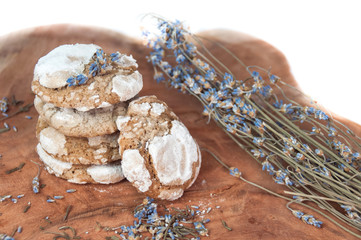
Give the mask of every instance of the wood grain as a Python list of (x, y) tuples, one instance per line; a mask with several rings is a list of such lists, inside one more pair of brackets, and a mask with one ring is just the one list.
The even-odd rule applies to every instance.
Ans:
[[(58, 227), (65, 225), (73, 226), (83, 239), (102, 239), (112, 234), (104, 231), (96, 232), (96, 221), (107, 226), (118, 226), (124, 224), (133, 224), (132, 211), (145, 197), (136, 191), (127, 181), (107, 186), (101, 185), (75, 185), (55, 177), (42, 170), (39, 181), (47, 185), (37, 196), (31, 192), (31, 182), (37, 171), (37, 167), (30, 160), (39, 161), (34, 149), (37, 143), (35, 136), (36, 112), (33, 108), (29, 113), (23, 114), (6, 121), (11, 126), (15, 125), (18, 129), (17, 133), (11, 131), (0, 135), (0, 152), (3, 156), (0, 160), (0, 195), (10, 194), (14, 196), (26, 194), (15, 204), (8, 200), (0, 203), (0, 232), (10, 233), (19, 225), (23, 226), (23, 233), (15, 235), (16, 239), (52, 239), (52, 235), (43, 233), (47, 231), (57, 231)], [(53, 25), (21, 31), (0, 38), (0, 97), (14, 95), (28, 103), (32, 101), (34, 97), (30, 89), (34, 66), (38, 59), (59, 45), (69, 43), (94, 43), (100, 45), (107, 52), (119, 51), (131, 54), (138, 60), (140, 72), (144, 75), (144, 87), (140, 95), (156, 95), (167, 103), (182, 120), (201, 147), (205, 147), (214, 152), (230, 165), (237, 167), (242, 171), (245, 178), (280, 193), (287, 189), (274, 183), (269, 175), (261, 171), (261, 167), (239, 148), (212, 121), (207, 125), (207, 120), (201, 116), (202, 106), (193, 98), (180, 93), (154, 81), (152, 68), (145, 58), (148, 51), (139, 41), (109, 30), (83, 26), (67, 25)], [(285, 207), (286, 201), (277, 198), (232, 177), (207, 153), (203, 151), (203, 161), (199, 177), (193, 186), (186, 192), (182, 198), (173, 202), (161, 202), (168, 206), (184, 207), (188, 204), (199, 205), (203, 208), (210, 207), (214, 209), (206, 216), (212, 220), (207, 225), (210, 231), (210, 239), (355, 239), (325, 219), (315, 214), (318, 219), (324, 221), (324, 228), (318, 229), (304, 224), (290, 213)], [(234, 52), (248, 65), (256, 64), (266, 68), (272, 66), (273, 72), (289, 83), (297, 86), (285, 57), (275, 48), (263, 41), (236, 32), (217, 30), (202, 34), (221, 42)], [(239, 67), (214, 47), (216, 56), (222, 59), (235, 72), (239, 71)], [(17, 166), (22, 162), (26, 163), (23, 170), (5, 175), (5, 171)], [(47, 196), (64, 195), (65, 199), (52, 203), (46, 203)], [(360, 134), (360, 126), (352, 122), (338, 118), (350, 125), (351, 129)], [(68, 204), (73, 206), (67, 221), (62, 221)], [(305, 101), (297, 92), (287, 92), (300, 101)], [(234, 230), (229, 231), (222, 227), (221, 218)], [(30, 200), (32, 206), (27, 213), (23, 213), (23, 209)], [(66, 189), (77, 188), (75, 193), (65, 193)], [(51, 225), (45, 221), (46, 215), (51, 219)], [(32, 120), (24, 119), (25, 115), (33, 116)], [(39, 226), (45, 227), (45, 231), (40, 231)]]

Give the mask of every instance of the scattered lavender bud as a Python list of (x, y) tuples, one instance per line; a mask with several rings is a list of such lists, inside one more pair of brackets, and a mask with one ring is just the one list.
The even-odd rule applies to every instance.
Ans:
[(2, 202), (6, 200), (7, 199), (11, 198), (13, 196), (10, 195), (6, 195), (1, 197), (0, 202)]

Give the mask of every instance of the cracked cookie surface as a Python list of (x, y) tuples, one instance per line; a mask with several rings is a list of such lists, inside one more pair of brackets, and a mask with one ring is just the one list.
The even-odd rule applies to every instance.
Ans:
[(118, 117), (116, 122), (118, 129), (121, 129), (119, 140), (119, 152), (122, 157), (122, 167), (125, 177), (140, 191), (151, 197), (156, 198), (170, 200), (174, 200), (182, 196), (183, 192), (193, 184), (199, 173), (201, 162), (201, 157), (199, 147), (185, 126), (165, 103), (159, 100), (154, 96), (146, 96), (132, 101), (129, 105), (127, 115)]
[(94, 137), (102, 135), (111, 134), (117, 131), (117, 128), (115, 123), (116, 117), (125, 115), (128, 103), (126, 102), (121, 102), (109, 107), (89, 110), (84, 112), (69, 108), (63, 108), (57, 107), (50, 103), (45, 103), (37, 96), (35, 96), (34, 105), (41, 118), (48, 123), (48, 124), (61, 133), (67, 136), (82, 137)]
[(92, 165), (98, 165), (110, 163), (121, 159), (119, 153), (117, 140), (119, 136), (119, 131), (112, 134), (93, 137), (89, 138), (81, 137), (72, 137), (66, 136), (50, 126), (40, 117), (39, 117), (36, 130), (38, 140), (44, 150), (55, 159), (73, 164)]
[[(102, 49), (98, 46), (93, 44), (77, 44), (73, 45), (63, 45), (56, 48), (38, 60), (34, 70), (34, 78), (32, 82), (32, 91), (41, 98), (44, 102), (51, 103), (58, 107), (67, 108), (74, 108), (80, 111), (87, 111), (91, 109), (98, 108), (107, 107), (117, 103), (129, 100), (139, 93), (143, 86), (142, 77), (140, 73), (136, 70), (138, 66), (135, 60), (130, 56), (118, 53), (117, 61), (112, 61), (110, 57), (105, 55), (107, 64), (97, 75), (93, 76), (91, 68), (91, 64), (96, 62), (97, 50)], [(88, 80), (83, 84), (75, 86), (69, 86), (67, 80), (81, 74), (88, 77)]]
[(92, 183), (107, 184), (116, 183), (124, 179), (120, 161), (108, 164), (102, 165), (81, 165), (73, 164), (61, 161), (53, 157), (49, 154), (38, 143), (36, 150), (41, 160), (45, 165), (45, 169), (51, 174), (53, 174), (58, 177), (65, 179), (70, 182), (80, 184)]

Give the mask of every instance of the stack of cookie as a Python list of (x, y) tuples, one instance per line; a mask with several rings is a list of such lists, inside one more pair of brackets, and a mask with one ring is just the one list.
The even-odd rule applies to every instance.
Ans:
[(183, 124), (167, 105), (153, 96), (135, 98), (143, 86), (142, 77), (137, 70), (137, 65), (133, 57), (118, 53), (106, 55), (100, 47), (92, 44), (61, 45), (40, 59), (35, 67), (32, 89), (36, 96), (34, 102), (35, 107), (40, 115), (37, 126), (37, 135), (39, 142), (36, 149), (48, 172), (74, 183), (99, 183), (106, 184), (119, 182), (125, 177), (140, 191), (151, 197), (169, 200), (174, 200), (182, 196), (183, 192), (192, 185), (199, 173), (201, 162), (199, 147)]
[(34, 78), (32, 84), (32, 90), (36, 95), (34, 102), (35, 107), (39, 114), (39, 118), (37, 126), (37, 135), (39, 142), (36, 149), (48, 172), (74, 183), (98, 183), (107, 184), (121, 181), (124, 177), (120, 162), (120, 157), (118, 144), (119, 132), (115, 123), (116, 118), (126, 114), (129, 101), (143, 88), (142, 77), (137, 70), (138, 66), (133, 58), (118, 52), (108, 55), (98, 46), (91, 44), (76, 44), (74, 45), (63, 45), (53, 50), (45, 56), (40, 58), (34, 69)]

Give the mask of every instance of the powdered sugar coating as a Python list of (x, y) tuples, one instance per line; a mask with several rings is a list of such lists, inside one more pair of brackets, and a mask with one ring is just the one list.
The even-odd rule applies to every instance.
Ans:
[[(74, 178), (66, 180), (69, 182), (79, 184), (87, 184), (87, 182), (82, 180), (82, 179), (76, 176), (74, 176)], [(48, 167), (47, 169), (49, 172), (50, 174), (51, 172), (51, 170), (50, 172)]]
[(127, 179), (129, 181), (135, 185), (141, 192), (145, 192), (149, 190), (149, 188), (152, 184), (152, 181), (151, 181), (149, 172), (146, 167), (145, 164), (144, 158), (142, 157), (137, 149), (128, 149), (126, 150), (125, 150), (122, 156), (122, 168), (124, 175)]
[(118, 118), (116, 120), (116, 124), (118, 129), (122, 129), (126, 123), (130, 120), (130, 117), (128, 116), (118, 116)]
[(122, 66), (126, 68), (129, 68), (133, 67), (138, 68), (138, 65), (132, 55), (128, 56), (124, 54), (121, 54), (120, 58), (115, 62)]
[[(95, 109), (94, 108), (85, 106), (81, 107), (74, 108), (78, 111), (83, 112), (85, 112), (91, 110)], [(97, 107), (96, 108), (96, 109), (101, 108), (107, 108), (112, 107), (112, 104), (111, 104), (107, 102), (103, 102)], [(99, 95), (95, 95), (91, 97), (90, 96), (89, 100), (92, 100), (97, 103), (101, 100), (99, 100)]]
[(176, 189), (162, 190), (158, 196), (158, 198), (162, 199), (163, 200), (167, 200), (171, 201), (175, 200), (179, 198), (183, 195), (184, 190), (181, 188), (174, 188)]
[(152, 107), (150, 113), (153, 115), (159, 116), (160, 115), (165, 111), (165, 107), (164, 104), (156, 103), (152, 103), (151, 105)]
[(100, 108), (104, 108), (112, 106), (113, 105), (107, 102), (102, 102), (100, 106), (98, 107)]
[(40, 158), (46, 165), (50, 167), (56, 176), (59, 176), (65, 173), (63, 172), (72, 168), (72, 165), (73, 164), (60, 161), (52, 157), (44, 151), (40, 144), (38, 144), (36, 149), (38, 154)]
[(142, 116), (158, 118), (162, 118), (162, 114), (166, 114), (163, 116), (168, 116), (169, 118), (169, 115), (174, 118), (178, 118), (177, 117), (172, 111), (168, 111), (169, 109), (167, 105), (162, 101), (160, 101), (157, 97), (153, 95), (154, 96), (143, 96), (136, 99), (130, 102), (128, 109), (128, 115), (131, 116)]
[(85, 112), (90, 110), (90, 108), (85, 106), (77, 108), (75, 108), (75, 109), (80, 112)]
[(202, 157), (201, 156), (201, 152), (197, 143), (197, 148), (199, 163), (200, 164), (196, 165), (196, 168), (194, 174), (195, 177), (192, 180), (188, 185), (187, 188), (191, 187), (196, 180), (199, 174), (201, 166), (201, 161)]
[(50, 88), (60, 88), (66, 86), (67, 84), (66, 80), (72, 76), (76, 76), (83, 73), (85, 65), (89, 63), (96, 50), (100, 48), (99, 46), (92, 44), (76, 44), (74, 45), (63, 45), (56, 48), (41, 58), (39, 60), (35, 67), (34, 72), (34, 78), (39, 80), (40, 84), (45, 87)]
[(148, 147), (150, 155), (152, 156), (154, 167), (157, 173), (159, 179), (162, 184), (171, 186), (174, 185), (181, 185), (191, 179), (193, 171), (193, 163), (197, 162), (199, 158), (197, 145), (187, 129), (181, 122), (174, 120), (172, 123), (172, 127), (169, 134), (161, 137), (154, 137), (150, 142)]
[(102, 144), (102, 143), (106, 143), (110, 145), (112, 147), (116, 145), (116, 140), (118, 136), (116, 135), (100, 135), (102, 136), (97, 136), (88, 138), (88, 142), (89, 146), (98, 146)]
[(120, 74), (116, 74), (112, 79), (112, 87), (113, 85), (112, 92), (113, 92), (119, 96), (119, 101), (124, 101), (128, 100), (132, 98), (137, 94), (139, 93), (143, 86), (142, 75), (137, 71), (136, 71), (129, 75)]
[(140, 116), (146, 116), (148, 115), (148, 111), (151, 109), (151, 105), (149, 103), (145, 102), (146, 103), (135, 104), (131, 104), (132, 114)]
[(87, 89), (89, 90), (93, 90), (94, 88), (95, 82), (94, 82), (90, 84)]
[(87, 168), (87, 173), (91, 176), (94, 181), (103, 184), (109, 184), (118, 182), (124, 179), (124, 177), (120, 163), (119, 165), (100, 165), (92, 166)]
[(67, 155), (67, 149), (65, 148), (66, 140), (65, 136), (57, 131), (55, 129), (51, 127), (47, 127), (40, 132), (39, 141), (43, 149), (49, 153), (57, 155)]

